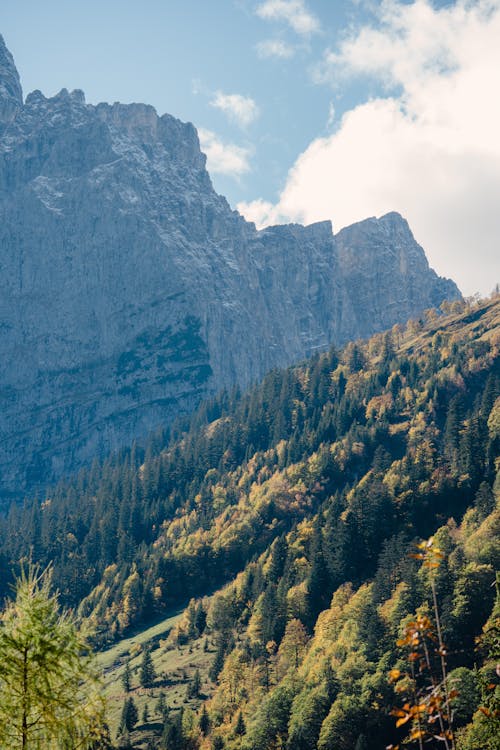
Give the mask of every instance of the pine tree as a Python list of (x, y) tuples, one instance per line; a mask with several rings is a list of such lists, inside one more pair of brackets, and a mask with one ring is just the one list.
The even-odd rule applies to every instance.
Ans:
[(153, 663), (150, 651), (147, 647), (143, 652), (143, 656), (141, 665), (139, 678), (141, 686), (145, 688), (149, 688), (152, 687), (156, 678), (156, 672)]
[(36, 566), (30, 565), (17, 580), (15, 601), (9, 602), (0, 616), (0, 746), (4, 750), (27, 750), (40, 747), (89, 747), (104, 730), (103, 703), (99, 693), (99, 683), (91, 652), (85, 637), (69, 613), (60, 613), (56, 594), (51, 592), (51, 569), (41, 570)]

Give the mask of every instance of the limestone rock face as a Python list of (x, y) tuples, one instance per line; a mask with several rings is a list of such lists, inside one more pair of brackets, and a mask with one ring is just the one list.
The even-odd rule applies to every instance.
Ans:
[(241, 217), (212, 187), (195, 128), (144, 104), (87, 105), (82, 91), (63, 91), (49, 100), (36, 90), (23, 102), (17, 71), (2, 39), (0, 54), (0, 493), (4, 500), (18, 497), (142, 436), (181, 412), (193, 409), (201, 398), (231, 383), (248, 384), (274, 366), (289, 364), (327, 346), (380, 331), (460, 293), (453, 282), (436, 277), (405, 222), (397, 213), (359, 223), (334, 235), (329, 221), (309, 226), (277, 226), (260, 231)]
[(23, 98), (21, 85), (18, 72), (11, 54), (5, 44), (3, 37), (0, 34), (0, 134), (4, 128), (12, 119), (23, 103)]

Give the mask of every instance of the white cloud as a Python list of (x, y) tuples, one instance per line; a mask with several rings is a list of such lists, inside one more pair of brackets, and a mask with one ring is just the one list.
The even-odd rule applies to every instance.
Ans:
[(237, 178), (243, 174), (248, 173), (251, 169), (249, 159), (251, 154), (250, 149), (230, 143), (224, 143), (214, 132), (202, 128), (198, 128), (198, 135), (202, 152), (206, 154), (207, 158), (207, 167), (210, 173), (221, 174)]
[(284, 21), (298, 34), (307, 36), (320, 30), (320, 25), (318, 19), (307, 9), (303, 0), (267, 0), (256, 7), (256, 12), (259, 17), (266, 20)]
[(393, 1), (382, 3), (379, 26), (367, 26), (345, 39), (338, 51), (326, 53), (320, 72), (322, 80), (338, 81), (339, 76), (367, 74), (389, 87), (386, 95), (364, 102), (344, 115), (337, 130), (331, 136), (314, 140), (293, 165), (277, 205), (262, 207), (258, 201), (248, 205), (248, 215), (259, 216), (261, 224), (285, 219), (308, 222), (331, 218), (336, 229), (366, 217), (396, 210), (404, 214), (437, 272), (453, 277), (465, 293), (488, 292), (500, 277), (500, 212), (497, 205), (500, 192), (500, 44), (500, 0), (462, 0), (438, 10), (426, 0), (417, 0), (411, 4)]
[(262, 58), (271, 58), (273, 57), (283, 59), (291, 58), (295, 53), (295, 48), (281, 39), (269, 39), (259, 42), (256, 46), (258, 56)]
[(242, 127), (246, 127), (256, 120), (260, 114), (259, 109), (255, 101), (250, 97), (246, 97), (239, 94), (228, 94), (218, 91), (210, 103), (213, 107), (218, 109), (225, 113), (230, 119)]
[(248, 202), (243, 201), (237, 204), (237, 209), (247, 220), (255, 223), (258, 228), (280, 223), (280, 217), (276, 208), (272, 203), (257, 198), (256, 200)]

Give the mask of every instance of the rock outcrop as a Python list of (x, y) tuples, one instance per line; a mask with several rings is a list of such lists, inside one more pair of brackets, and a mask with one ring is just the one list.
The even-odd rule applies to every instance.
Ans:
[(19, 75), (12, 56), (5, 44), (2, 36), (0, 34), (0, 135), (7, 124), (11, 121), (23, 104), (23, 95)]
[(331, 224), (275, 226), (259, 232), (213, 190), (195, 128), (142, 104), (87, 105), (82, 91), (62, 91), (52, 99), (35, 90), (24, 101), (12, 57), (0, 41), (0, 495), (14, 498), (142, 436), (180, 412), (193, 409), (202, 397), (232, 383), (248, 384), (274, 366), (291, 363), (328, 346), (384, 329), (460, 293), (453, 282), (435, 276), (404, 220), (396, 213), (362, 222), (333, 235)]

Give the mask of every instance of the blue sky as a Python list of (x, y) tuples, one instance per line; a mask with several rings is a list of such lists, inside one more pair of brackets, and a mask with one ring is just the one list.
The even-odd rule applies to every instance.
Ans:
[[(290, 220), (309, 222), (330, 217), (336, 227), (393, 209), (404, 214), (438, 272), (455, 278), (466, 293), (489, 292), (500, 276), (499, 246), (500, 220), (493, 218), (500, 193), (500, 153), (493, 132), (500, 120), (492, 92), (498, 88), (498, 33), (500, 29), (500, 0), (462, 2), (338, 0), (121, 0), (1, 0), (0, 30), (17, 63), (25, 94), (37, 87), (50, 96), (63, 87), (84, 89), (88, 101), (143, 101), (198, 126), (215, 187), (259, 225)], [(490, 122), (485, 135), (485, 116)]]

